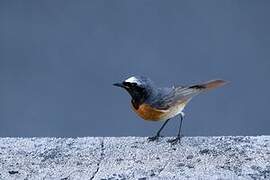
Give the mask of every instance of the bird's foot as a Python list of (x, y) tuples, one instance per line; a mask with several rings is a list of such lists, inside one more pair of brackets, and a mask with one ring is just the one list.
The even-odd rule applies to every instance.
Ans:
[(181, 136), (177, 136), (175, 139), (171, 139), (166, 142), (173, 144), (172, 145), (178, 144), (176, 143), (181, 143)]
[(159, 139), (160, 135), (154, 135), (156, 136), (148, 137), (148, 141), (150, 142), (153, 141), (157, 141)]

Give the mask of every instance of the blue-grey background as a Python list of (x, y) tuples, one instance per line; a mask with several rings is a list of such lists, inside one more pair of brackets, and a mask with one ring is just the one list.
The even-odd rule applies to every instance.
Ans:
[[(232, 82), (226, 86), (194, 98), (185, 110), (186, 116), (182, 132), (186, 135), (253, 135), (270, 134), (269, 108), (270, 104), (270, 87), (269, 83), (270, 73), (270, 1), (266, 0), (255, 1), (239, 0), (204, 1), (176, 0), (167, 1), (147, 0), (136, 1), (128, 0), (102, 1), (38, 0), (16, 1), (0, 0), (0, 136), (73, 136), (151, 136), (161, 124), (143, 121), (134, 114), (130, 108), (130, 99), (127, 93), (111, 85), (135, 74), (150, 76), (159, 86), (165, 86), (196, 83), (216, 78), (222, 78)], [(163, 133), (166, 135), (176, 135), (178, 120), (170, 123)]]

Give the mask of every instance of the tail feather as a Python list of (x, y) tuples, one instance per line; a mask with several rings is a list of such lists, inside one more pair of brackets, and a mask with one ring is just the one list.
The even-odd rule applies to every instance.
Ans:
[(224, 85), (228, 82), (227, 81), (221, 80), (213, 80), (200, 84), (191, 86), (188, 88), (192, 88), (204, 90), (211, 90)]

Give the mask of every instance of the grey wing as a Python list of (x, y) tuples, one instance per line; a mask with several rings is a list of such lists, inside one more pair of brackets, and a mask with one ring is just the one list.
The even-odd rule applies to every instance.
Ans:
[(162, 89), (158, 90), (160, 91), (154, 100), (152, 101), (151, 105), (156, 108), (159, 109), (165, 110), (169, 108), (178, 103), (188, 101), (194, 96), (200, 93), (201, 91), (201, 90), (197, 88), (183, 87), (177, 87), (175, 88), (171, 88), (169, 92), (164, 92), (164, 90)]

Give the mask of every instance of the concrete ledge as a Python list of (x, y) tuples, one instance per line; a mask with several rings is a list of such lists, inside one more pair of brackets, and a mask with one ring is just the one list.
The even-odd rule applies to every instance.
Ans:
[(0, 179), (103, 179), (190, 179), (270, 179), (270, 136), (259, 136), (257, 137), (184, 137), (179, 145), (172, 146), (165, 141), (169, 138), (163, 138), (158, 142), (147, 142), (146, 138), (142, 137), (111, 137), (65, 138), (0, 138)]

